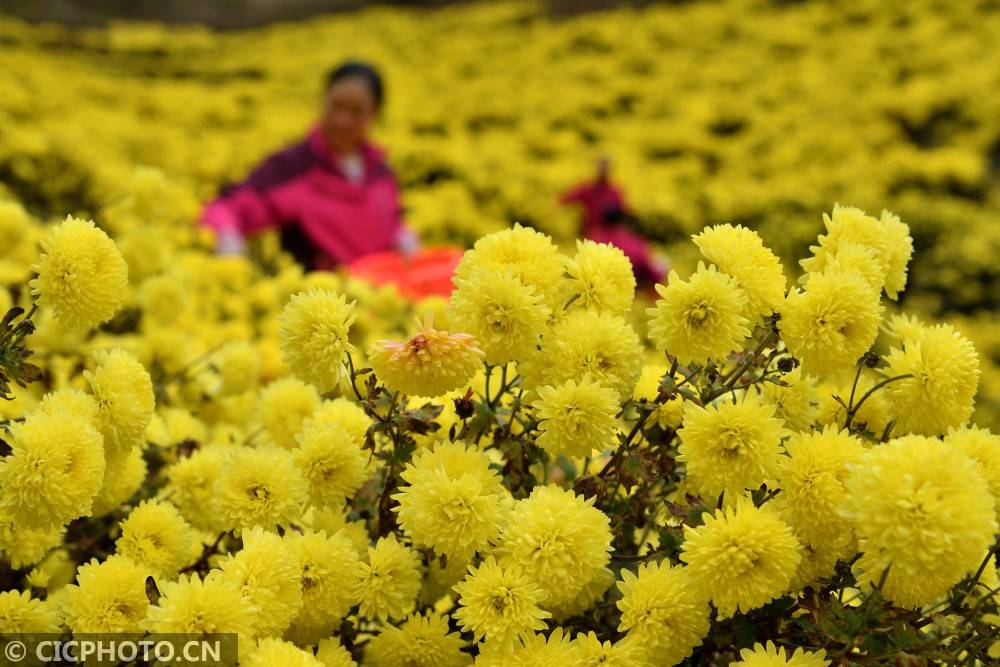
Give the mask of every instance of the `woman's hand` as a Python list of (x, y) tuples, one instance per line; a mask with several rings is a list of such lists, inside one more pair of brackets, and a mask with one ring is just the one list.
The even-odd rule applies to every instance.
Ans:
[(234, 255), (246, 255), (246, 242), (242, 235), (237, 231), (233, 230), (222, 230), (217, 233), (216, 248), (217, 255), (229, 256)]
[(246, 242), (240, 230), (239, 220), (235, 213), (224, 201), (218, 200), (208, 205), (203, 213), (201, 220), (202, 224), (213, 229), (216, 236), (216, 252), (220, 255), (244, 255), (246, 251)]
[(420, 251), (421, 247), (419, 237), (409, 228), (403, 227), (397, 235), (395, 243), (396, 249), (399, 252), (406, 258), (411, 258)]

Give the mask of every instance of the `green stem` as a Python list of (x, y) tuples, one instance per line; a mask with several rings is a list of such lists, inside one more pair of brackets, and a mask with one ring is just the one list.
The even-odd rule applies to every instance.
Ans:
[(495, 405), (499, 404), (500, 399), (507, 390), (507, 380), (508, 364), (505, 363), (501, 369), (501, 386), (491, 405), (495, 406)]
[(751, 366), (763, 349), (775, 340), (777, 336), (777, 332), (772, 329), (761, 341), (752, 353), (746, 357), (743, 362), (721, 380), (722, 387), (727, 387), (736, 382), (743, 373)]
[(961, 667), (968, 664), (977, 657), (980, 652), (994, 641), (1000, 633), (1000, 628), (996, 628), (983, 638), (981, 642), (967, 652), (966, 656), (958, 666)]
[(363, 401), (363, 398), (356, 384), (356, 380), (357, 376), (355, 366), (353, 361), (353, 357), (349, 351), (346, 356), (347, 358), (347, 363), (350, 379), (350, 383), (353, 391), (358, 401)]
[(893, 377), (888, 378), (876, 384), (863, 395), (856, 405), (849, 409), (846, 417), (844, 429), (849, 430), (854, 417), (868, 398), (881, 388), (890, 383), (899, 380), (913, 377), (912, 373), (908, 373)]
[(190, 371), (209, 359), (226, 344), (223, 342), (212, 346), (205, 352), (195, 358), (182, 368), (176, 372), (166, 376), (163, 380), (164, 384), (177, 380), (186, 378)]
[(889, 420), (880, 438), (880, 442), (887, 442), (890, 436), (895, 425), (895, 420)]
[(492, 405), (490, 398), (490, 388), (492, 371), (494, 367), (490, 364), (488, 362), (484, 362), (485, 368), (485, 393), (484, 397), (487, 405), (491, 407)]
[[(515, 397), (511, 408), (511, 412), (505, 429), (504, 430), (505, 437), (509, 437), (511, 435), (512, 425), (518, 417), (517, 413), (521, 405), (521, 401), (523, 394), (523, 389), (519, 389), (518, 393)], [(522, 421), (522, 426), (524, 426), (524, 422)]]
[(652, 411), (648, 410), (642, 413), (619, 448), (617, 448), (612, 457), (605, 465), (598, 474), (599, 477), (603, 477), (612, 469), (617, 468), (625, 454), (629, 449), (632, 441), (644, 425)]
[(385, 422), (389, 422), (392, 418), (400, 396), (400, 392), (399, 391), (391, 393), (390, 405), (389, 405), (386, 416), (383, 420)]
[(688, 375), (681, 371), (683, 378), (680, 382), (675, 385), (675, 388), (678, 388), (682, 386), (686, 383), (693, 383), (694, 379), (700, 374), (703, 369), (699, 367), (689, 375)]
[(848, 411), (853, 406), (856, 393), (857, 386), (864, 367), (865, 367), (864, 360), (862, 360), (858, 365), (858, 366), (852, 385), (848, 403)]
[[(986, 568), (994, 554), (996, 547), (995, 545), (988, 550), (988, 552), (970, 581), (970, 584), (962, 594), (939, 612), (934, 612), (914, 622), (913, 626), (918, 628), (923, 627), (929, 624), (933, 621), (933, 616), (944, 614), (946, 615), (958, 610), (961, 606), (963, 601), (972, 593)], [(970, 616), (965, 620), (970, 620), (972, 616)]]

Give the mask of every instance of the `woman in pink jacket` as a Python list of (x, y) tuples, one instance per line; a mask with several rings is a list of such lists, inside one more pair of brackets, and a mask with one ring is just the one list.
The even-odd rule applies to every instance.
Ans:
[(308, 269), (328, 269), (372, 253), (394, 249), (409, 253), (416, 249), (417, 238), (403, 223), (397, 182), (383, 151), (368, 140), (368, 131), (383, 102), (383, 85), (379, 75), (370, 65), (349, 61), (329, 73), (321, 118), (304, 139), (265, 159), (243, 183), (224, 188), (220, 197), (207, 205), (201, 221), (216, 231), (218, 250), (224, 254), (243, 253), (246, 236), (267, 229), (280, 227), (283, 247)]

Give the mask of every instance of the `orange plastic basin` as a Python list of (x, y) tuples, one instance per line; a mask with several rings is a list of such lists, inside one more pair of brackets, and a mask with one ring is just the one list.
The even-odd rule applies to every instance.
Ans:
[(463, 254), (462, 249), (450, 247), (424, 248), (408, 257), (396, 251), (388, 251), (365, 256), (351, 263), (348, 268), (349, 273), (354, 277), (367, 280), (377, 285), (394, 284), (403, 296), (413, 299), (418, 299), (433, 295), (449, 296), (453, 289), (452, 277), (455, 269)]

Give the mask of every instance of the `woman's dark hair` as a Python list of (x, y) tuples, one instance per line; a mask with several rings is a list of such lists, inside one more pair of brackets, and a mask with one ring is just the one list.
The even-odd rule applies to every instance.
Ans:
[(327, 90), (339, 81), (351, 78), (358, 78), (364, 81), (369, 89), (375, 104), (375, 109), (380, 109), (384, 100), (384, 90), (381, 76), (373, 66), (361, 61), (346, 61), (328, 72), (326, 79), (326, 86)]

